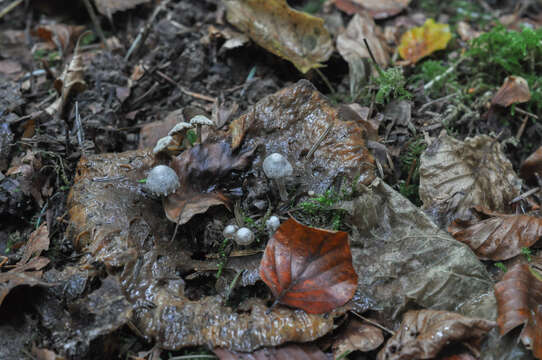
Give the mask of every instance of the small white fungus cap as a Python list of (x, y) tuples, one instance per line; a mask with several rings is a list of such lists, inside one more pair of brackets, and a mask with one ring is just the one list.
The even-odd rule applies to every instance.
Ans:
[(263, 170), (266, 176), (271, 179), (277, 179), (292, 175), (293, 169), (291, 165), (286, 158), (282, 155), (278, 153), (273, 153), (265, 158), (263, 162)]
[(239, 228), (235, 234), (234, 239), (235, 242), (239, 245), (245, 246), (250, 244), (254, 241), (255, 237), (253, 232), (249, 229), (245, 227), (241, 227), (243, 228)]
[(233, 224), (229, 224), (231, 225), (228, 225), (224, 228), (223, 233), (224, 238), (228, 239), (232, 239), (238, 229), (238, 226)]
[(179, 178), (175, 171), (171, 168), (167, 166), (163, 165), (158, 165), (152, 169), (149, 173), (147, 177), (146, 183), (146, 187), (149, 191), (158, 196), (166, 196), (176, 191), (180, 186)]
[(159, 139), (153, 149), (153, 153), (156, 154), (165, 150), (171, 145), (175, 143), (175, 141), (172, 136), (169, 136), (169, 135)]
[(170, 136), (174, 135), (178, 133), (181, 133), (185, 131), (185, 129), (188, 129), (193, 128), (193, 125), (189, 123), (185, 122), (180, 122), (174, 126), (169, 132), (168, 135)]
[(266, 221), (265, 226), (266, 224), (266, 229), (271, 233), (273, 233), (279, 228), (280, 224), (280, 220), (278, 217), (278, 216), (273, 215)]
[(207, 125), (209, 126), (214, 125), (213, 121), (202, 115), (197, 115), (191, 119), (190, 122), (191, 125)]

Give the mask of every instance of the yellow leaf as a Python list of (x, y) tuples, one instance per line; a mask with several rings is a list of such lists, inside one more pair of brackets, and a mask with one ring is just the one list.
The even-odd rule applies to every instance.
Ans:
[(398, 48), (399, 53), (403, 59), (410, 61), (411, 63), (415, 63), (424, 57), (429, 55), (438, 50), (445, 49), (451, 37), (451, 33), (448, 24), (435, 23), (433, 19), (427, 19), (423, 26), (413, 28), (408, 31), (402, 36), (400, 44)]
[(331, 37), (324, 26), (324, 20), (290, 8), (285, 0), (225, 0), (227, 11), (227, 20), (241, 30), (259, 45), (276, 55), (293, 63), (303, 74), (311, 69), (324, 66), (320, 63), (327, 60), (333, 52), (333, 43)]

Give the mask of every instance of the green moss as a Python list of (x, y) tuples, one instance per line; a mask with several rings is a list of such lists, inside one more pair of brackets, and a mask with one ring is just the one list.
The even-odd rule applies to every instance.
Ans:
[[(418, 206), (422, 205), (419, 196), (419, 179), (420, 157), (427, 145), (420, 136), (409, 143), (404, 154), (400, 157), (402, 172), (404, 179), (398, 182), (398, 189), (401, 194), (409, 199), (414, 204)], [(408, 185), (406, 182), (406, 178), (410, 175), (410, 181)]]
[(528, 83), (531, 93), (531, 99), (527, 105), (529, 111), (537, 112), (542, 110), (542, 77), (538, 74), (542, 73), (542, 27), (536, 30), (525, 28), (521, 32), (509, 30), (500, 25), (472, 40), (471, 46), (466, 55), (470, 62), (473, 74), (481, 74), (485, 83), (501, 86), (505, 78), (511, 75), (524, 77)]
[(442, 75), (447, 71), (451, 65), (447, 65), (443, 60), (427, 60), (418, 64), (414, 70), (413, 75), (409, 77), (409, 83), (416, 87), (420, 86), (421, 83), (426, 84), (441, 76), (439, 80), (434, 82), (433, 86), (428, 90), (428, 95), (434, 98), (437, 98), (446, 95), (446, 86), (456, 89), (460, 86), (457, 81), (458, 72), (454, 71), (450, 72), (444, 76)]
[(379, 87), (374, 101), (379, 104), (385, 104), (394, 99), (401, 99), (410, 98), (412, 95), (405, 88), (406, 80), (400, 67), (394, 67), (381, 71), (379, 76), (373, 78), (374, 83)]

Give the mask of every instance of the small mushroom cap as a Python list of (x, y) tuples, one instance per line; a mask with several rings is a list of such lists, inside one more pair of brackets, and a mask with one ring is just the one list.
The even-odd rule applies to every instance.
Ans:
[(190, 124), (195, 125), (206, 125), (210, 126), (214, 125), (213, 121), (202, 115), (197, 115), (190, 120)]
[(176, 191), (180, 186), (179, 178), (175, 171), (171, 168), (167, 166), (163, 165), (158, 165), (151, 170), (147, 176), (146, 187), (149, 191), (158, 196), (166, 196)]
[(175, 144), (175, 139), (171, 136), (169, 135), (159, 139), (153, 149), (153, 154), (156, 154), (160, 152), (164, 151), (170, 146)]
[(231, 225), (228, 225), (224, 228), (223, 233), (224, 238), (228, 239), (232, 239), (238, 229), (238, 226), (233, 224), (229, 224)]
[(263, 162), (263, 170), (266, 176), (271, 179), (276, 179), (292, 175), (293, 169), (291, 165), (286, 158), (282, 155), (278, 153), (273, 153), (265, 158)]
[(245, 246), (251, 244), (254, 240), (255, 239), (254, 234), (251, 230), (245, 227), (243, 227), (238, 229), (234, 236), (234, 241), (239, 245)]
[(266, 228), (269, 232), (274, 233), (280, 226), (280, 219), (278, 218), (279, 217), (274, 215), (272, 216), (265, 222)]
[(174, 126), (169, 132), (168, 135), (171, 136), (180, 133), (182, 133), (187, 129), (193, 128), (193, 125), (189, 123), (185, 122), (180, 122)]

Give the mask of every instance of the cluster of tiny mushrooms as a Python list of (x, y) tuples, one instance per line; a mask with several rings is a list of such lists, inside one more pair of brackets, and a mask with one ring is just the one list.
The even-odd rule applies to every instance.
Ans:
[[(196, 128), (197, 136), (197, 140), (201, 145), (201, 130), (202, 126), (214, 126), (214, 122), (202, 115), (197, 115), (188, 122), (180, 122), (173, 127), (166, 136), (158, 140), (153, 150), (154, 155), (165, 152), (177, 153), (189, 147), (189, 141), (186, 134), (189, 129)], [(145, 186), (148, 191), (154, 195), (163, 198), (176, 192), (181, 186), (177, 173), (170, 167), (166, 165), (157, 165), (151, 169), (147, 176)], [(285, 184), (285, 179), (293, 174), (293, 169), (291, 165), (285, 157), (278, 153), (272, 153), (265, 158), (263, 162), (262, 168), (267, 178), (275, 182), (279, 191), (279, 196), (282, 201), (286, 201), (288, 197)], [(246, 227), (240, 227), (232, 224), (226, 226), (223, 231), (223, 236), (227, 239), (233, 239), (238, 245), (245, 246), (249, 245), (254, 241), (255, 237), (253, 231)], [(280, 219), (274, 215), (269, 217), (265, 223), (267, 232), (271, 235), (277, 230), (280, 225)]]

